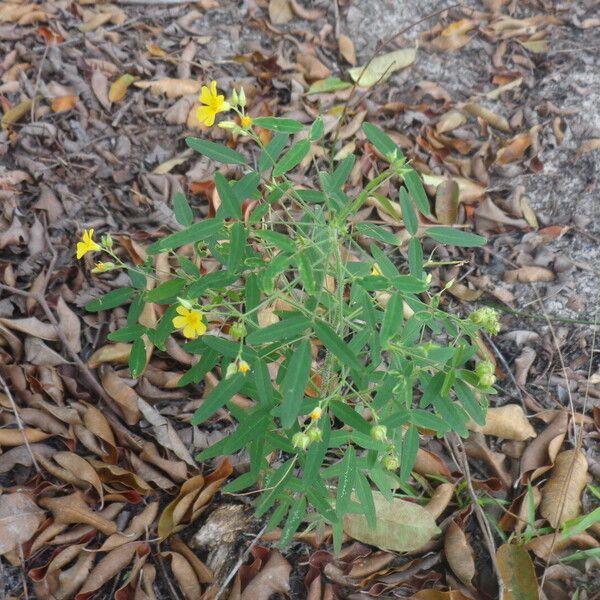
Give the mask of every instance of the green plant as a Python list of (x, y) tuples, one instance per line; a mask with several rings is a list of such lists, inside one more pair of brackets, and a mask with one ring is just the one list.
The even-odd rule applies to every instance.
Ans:
[[(87, 231), (80, 254), (103, 249), (112, 261), (96, 264), (96, 273), (125, 268), (131, 277), (131, 287), (115, 290), (86, 305), (89, 311), (98, 311), (129, 303), (128, 326), (109, 334), (110, 340), (133, 343), (128, 366), (135, 377), (144, 370), (149, 343), (162, 350), (168, 337), (178, 328), (189, 339), (182, 348), (200, 358), (180, 380), (180, 386), (201, 382), (208, 372), (217, 368), (222, 378), (194, 415), (192, 423), (204, 423), (225, 405), (239, 424), (235, 432), (198, 455), (199, 461), (247, 449), (251, 469), (227, 485), (224, 492), (238, 492), (256, 486), (262, 491), (255, 504), (259, 517), (271, 511), (270, 527), (285, 522), (281, 543), (286, 544), (309, 513), (311, 521), (332, 524), (336, 545), (341, 543), (342, 517), (349, 512), (362, 512), (371, 524), (376, 519), (372, 486), (388, 497), (408, 480), (417, 454), (421, 429), (439, 436), (451, 430), (466, 437), (468, 419), (484, 424), (486, 408), (485, 394), (493, 392), (493, 366), (484, 362), (475, 363), (478, 329), (497, 330), (496, 314), (484, 308), (463, 319), (439, 308), (444, 289), (433, 293), (427, 269), (437, 264), (423, 256), (421, 237), (426, 236), (444, 245), (482, 246), (486, 239), (455, 228), (423, 225), (418, 213), (431, 218), (429, 202), (420, 178), (393, 141), (376, 126), (365, 123), (362, 130), (382, 163), (388, 163), (358, 194), (349, 195), (344, 188), (356, 165), (353, 154), (335, 164), (320, 161), (310, 151), (324, 139), (324, 121), (318, 117), (309, 128), (294, 119), (268, 117), (251, 119), (244, 113), (245, 101), (239, 92), (226, 103), (215, 87), (206, 97), (204, 118), (229, 109), (238, 112), (239, 122), (227, 121), (220, 126), (254, 141), (259, 148), (256, 163), (228, 146), (189, 136), (185, 142), (192, 149), (222, 164), (233, 165), (241, 176), (232, 181), (216, 170), (214, 178), (221, 204), (213, 217), (197, 222), (183, 194), (174, 195), (174, 212), (183, 229), (152, 243), (146, 263), (136, 266), (124, 264), (107, 236), (98, 245)], [(377, 190), (389, 182), (397, 192), (408, 243), (383, 227), (354, 218), (370, 195), (390, 204)], [(320, 189), (305, 189), (289, 177), (297, 165), (311, 161)], [(152, 329), (138, 322), (145, 304), (152, 302), (162, 306), (162, 317)], [(155, 257), (166, 252), (172, 272), (155, 272)], [(238, 392), (254, 402), (244, 409), (232, 399)], [(264, 146), (256, 128), (273, 131), (273, 138)], [(149, 290), (148, 282), (154, 278), (162, 283)]]

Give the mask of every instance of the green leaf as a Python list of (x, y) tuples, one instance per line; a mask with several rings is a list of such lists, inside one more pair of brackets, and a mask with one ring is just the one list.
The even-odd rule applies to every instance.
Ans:
[(419, 445), (419, 434), (417, 428), (412, 424), (407, 430), (403, 437), (402, 450), (400, 469), (400, 479), (403, 483), (407, 481), (415, 464)]
[(481, 402), (477, 400), (473, 391), (468, 384), (458, 378), (454, 383), (454, 387), (457, 397), (461, 404), (468, 414), (477, 424), (482, 426), (485, 425), (486, 417), (486, 411), (485, 407)]
[(254, 125), (280, 133), (294, 134), (304, 130), (304, 125), (300, 122), (294, 119), (275, 117), (257, 117), (253, 119), (253, 125)]
[(349, 506), (356, 476), (356, 455), (353, 445), (347, 447), (346, 452), (342, 461), (342, 473), (338, 479), (336, 498), (336, 513), (341, 517), (347, 513)]
[(430, 216), (431, 212), (427, 195), (424, 188), (423, 183), (419, 175), (414, 169), (411, 169), (403, 175), (404, 182), (418, 209), (425, 215)]
[(249, 334), (246, 339), (247, 343), (253, 345), (258, 345), (266, 343), (279, 342), (285, 341), (299, 337), (311, 324), (310, 320), (301, 315), (290, 317), (268, 326), (263, 329), (258, 329)]
[(418, 218), (412, 203), (405, 188), (401, 186), (399, 196), (399, 200), (402, 213), (402, 217), (406, 228), (410, 235), (413, 236), (417, 232), (419, 224)]
[(139, 290), (145, 290), (147, 285), (147, 279), (145, 275), (133, 269), (127, 269), (127, 273), (133, 286)]
[(235, 373), (231, 378), (221, 380), (196, 411), (192, 418), (191, 423), (195, 425), (202, 423), (216, 412), (220, 408), (236, 393), (240, 390), (244, 383), (244, 375), (240, 373)]
[(393, 140), (379, 128), (370, 123), (366, 122), (362, 124), (362, 128), (368, 139), (375, 147), (378, 150), (385, 156), (396, 153), (396, 157), (399, 159), (403, 157), (403, 153)]
[(304, 339), (291, 354), (287, 360), (288, 364), (284, 379), (281, 386), (282, 392), (281, 421), (283, 429), (289, 429), (294, 423), (300, 411), (305, 389), (309, 378), (311, 362), (310, 342)]
[(364, 367), (357, 357), (350, 350), (347, 345), (333, 330), (330, 326), (321, 321), (315, 320), (313, 327), (316, 335), (329, 351), (333, 353), (339, 360), (342, 364), (359, 371)]
[(227, 270), (232, 273), (237, 273), (243, 258), (246, 246), (247, 236), (248, 233), (244, 225), (241, 221), (237, 221), (233, 225), (230, 231), (229, 255), (227, 265)]
[(159, 303), (173, 299), (179, 295), (186, 283), (184, 279), (175, 278), (177, 279), (171, 279), (163, 283), (157, 287), (145, 293), (145, 298), (147, 302), (154, 302)]
[(282, 157), (277, 163), (272, 173), (273, 177), (280, 177), (298, 165), (309, 152), (311, 144), (309, 140), (305, 139), (293, 145)]
[(310, 130), (309, 137), (310, 141), (315, 142), (322, 138), (324, 134), (324, 122), (321, 116), (318, 116), (316, 120), (313, 123)]
[(248, 163), (245, 157), (239, 153), (221, 144), (188, 136), (185, 140), (187, 145), (193, 150), (202, 154), (218, 162), (225, 164), (235, 164), (244, 165)]
[(291, 541), (293, 536), (306, 516), (307, 501), (305, 496), (302, 496), (301, 498), (293, 503), (281, 535), (280, 542), (279, 541), (280, 547), (285, 547)]
[(85, 305), (85, 309), (90, 312), (97, 312), (114, 308), (120, 306), (128, 301), (136, 292), (136, 290), (132, 288), (120, 288), (111, 291), (99, 298), (92, 300)]
[(180, 192), (176, 192), (174, 195), (173, 200), (174, 211), (177, 222), (186, 227), (190, 226), (193, 222), (193, 212), (184, 194)]
[(147, 331), (145, 326), (138, 324), (133, 325), (125, 327), (108, 334), (107, 336), (108, 340), (116, 342), (130, 342), (135, 340), (141, 337)]
[(449, 428), (441, 418), (424, 410), (418, 409), (414, 409), (410, 415), (410, 422), (419, 427), (434, 431), (439, 435), (447, 432)]
[(258, 230), (254, 232), (254, 236), (262, 239), (277, 247), (279, 249), (285, 252), (292, 254), (296, 251), (296, 246), (289, 236), (270, 230)]
[(133, 343), (129, 357), (128, 364), (132, 377), (136, 378), (140, 376), (146, 365), (146, 360), (147, 358), (145, 344), (143, 338), (138, 338)]
[(149, 254), (155, 254), (178, 248), (187, 244), (203, 241), (218, 233), (223, 224), (221, 220), (213, 219), (206, 219), (192, 225), (186, 229), (172, 234), (150, 245), (147, 250)]
[(266, 479), (264, 487), (265, 491), (260, 497), (256, 506), (256, 518), (259, 518), (265, 514), (278, 498), (283, 494), (282, 489), (289, 478), (290, 480), (293, 470), (294, 458), (291, 458), (282, 464)]
[(414, 236), (409, 242), (408, 251), (409, 271), (414, 277), (421, 278), (423, 274), (423, 252), (420, 240)]
[(600, 507), (598, 507), (588, 514), (567, 521), (562, 525), (563, 533), (563, 538), (570, 537), (582, 533), (587, 529), (600, 521)]
[(373, 491), (367, 479), (362, 472), (357, 471), (356, 478), (356, 492), (364, 512), (368, 526), (374, 528), (376, 525), (376, 511), (373, 496)]
[(399, 237), (380, 226), (369, 223), (359, 223), (354, 226), (355, 230), (364, 235), (372, 238), (383, 243), (395, 246), (401, 246), (401, 241)]
[(201, 353), (202, 355), (201, 359), (186, 372), (179, 380), (177, 386), (183, 387), (191, 383), (199, 384), (204, 378), (207, 373), (213, 369), (218, 364), (220, 356), (214, 349), (207, 349)]
[(232, 217), (238, 219), (241, 217), (241, 200), (234, 191), (229, 183), (221, 173), (217, 171), (214, 176), (217, 191), (222, 204), (219, 210), (220, 215), (224, 218)]
[(359, 413), (346, 403), (339, 401), (332, 401), (330, 406), (335, 416), (345, 424), (362, 433), (369, 435), (371, 428), (371, 424), (362, 417)]
[(274, 136), (260, 154), (258, 166), (260, 171), (262, 172), (275, 165), (277, 160), (286, 144), (288, 143), (289, 137), (287, 134), (279, 134)]
[(445, 227), (441, 226), (427, 228), (424, 232), (425, 235), (439, 242), (450, 245), (465, 247), (479, 247), (484, 246), (487, 242), (487, 238), (468, 232), (450, 227)]
[(352, 84), (335, 77), (330, 77), (325, 79), (316, 81), (311, 85), (306, 95), (310, 95), (322, 93), (327, 93), (347, 89), (353, 86)]
[(377, 518), (375, 528), (370, 524), (364, 515), (351, 513), (344, 516), (344, 531), (352, 538), (365, 544), (373, 545), (386, 550), (397, 552), (411, 552), (419, 549), (440, 532), (432, 515), (424, 508), (417, 504), (396, 498), (388, 502), (380, 492), (372, 492)]
[(391, 338), (398, 333), (403, 321), (403, 301), (402, 297), (399, 293), (395, 293), (390, 298), (386, 306), (380, 333), (380, 340), (383, 345)]

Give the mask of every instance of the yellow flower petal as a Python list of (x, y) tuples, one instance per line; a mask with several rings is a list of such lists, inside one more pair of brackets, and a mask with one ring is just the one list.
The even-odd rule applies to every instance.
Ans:
[(197, 117), (199, 122), (209, 127), (213, 125), (215, 120), (215, 111), (209, 106), (200, 106), (197, 110)]
[(173, 318), (172, 322), (174, 327), (178, 329), (180, 329), (186, 327), (188, 323), (188, 319), (184, 316), (180, 316)]
[(202, 103), (206, 104), (210, 104), (212, 97), (211, 93), (208, 87), (206, 86), (202, 86), (201, 91), (200, 97), (199, 98)]
[(183, 306), (179, 305), (176, 309), (176, 311), (179, 315), (186, 316), (190, 313), (190, 310), (186, 308)]
[(210, 92), (213, 97), (216, 96), (217, 96), (217, 82), (214, 80), (212, 80), (210, 86)]
[(187, 325), (183, 328), (182, 332), (184, 336), (185, 337), (189, 339), (195, 339), (197, 336), (195, 327), (192, 325)]
[(197, 334), (199, 336), (203, 335), (207, 330), (207, 326), (203, 323), (205, 322), (201, 322), (196, 328)]

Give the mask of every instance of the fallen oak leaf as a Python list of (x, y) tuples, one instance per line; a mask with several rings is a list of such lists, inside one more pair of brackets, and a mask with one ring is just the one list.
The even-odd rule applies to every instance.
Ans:
[(33, 501), (28, 494), (18, 492), (14, 493), (5, 493), (0, 496), (0, 556), (16, 549), (32, 537), (44, 519), (44, 513)]
[(551, 526), (556, 528), (566, 521), (573, 519), (581, 513), (581, 497), (587, 483), (588, 475), (587, 476), (588, 465), (586, 457), (580, 450), (572, 449), (560, 453), (556, 458), (551, 476), (542, 489), (542, 498), (540, 506), (540, 514), (547, 519)]

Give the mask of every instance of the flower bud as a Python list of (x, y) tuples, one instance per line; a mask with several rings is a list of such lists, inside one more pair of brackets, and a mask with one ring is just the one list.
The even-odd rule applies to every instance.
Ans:
[(391, 455), (387, 455), (382, 459), (382, 463), (385, 468), (390, 471), (394, 471), (399, 468), (400, 464), (396, 456)]
[(231, 325), (229, 332), (231, 336), (235, 339), (241, 339), (247, 335), (247, 329), (244, 323), (237, 321)]
[(385, 441), (387, 438), (387, 427), (380, 425), (376, 425), (371, 428), (370, 432), (370, 436), (374, 439), (378, 441)]
[(495, 373), (495, 367), (491, 362), (487, 361), (482, 361), (477, 364), (475, 369), (475, 373), (478, 378), (478, 385), (483, 388), (487, 388), (492, 387), (496, 380)]
[(219, 128), (228, 129), (234, 129), (240, 127), (233, 121), (226, 121), (228, 120), (219, 122), (218, 126)]
[(238, 371), (243, 374), (249, 373), (250, 369), (250, 365), (244, 360), (240, 360), (238, 363)]
[(101, 242), (104, 247), (110, 250), (113, 246), (113, 240), (110, 234), (107, 234), (102, 237)]
[(241, 108), (245, 108), (247, 102), (246, 101), (246, 97), (244, 88), (240, 87), (238, 103)]
[(306, 434), (308, 437), (311, 443), (318, 442), (322, 440), (322, 430), (317, 427), (312, 427), (307, 430)]
[(307, 449), (311, 442), (310, 437), (306, 433), (302, 432), (297, 432), (292, 438), (292, 445), (296, 448), (303, 450)]
[(230, 100), (230, 104), (234, 106), (237, 106), (239, 103), (239, 99), (237, 91), (236, 92), (235, 87), (232, 91)]
[(179, 304), (183, 307), (189, 310), (193, 310), (193, 304), (189, 300), (179, 297), (177, 299)]
[(323, 412), (321, 408), (317, 406), (311, 412), (309, 416), (312, 421), (316, 421), (319, 420), (322, 415), (322, 411)]
[(225, 375), (225, 379), (229, 379), (235, 375), (238, 371), (238, 365), (235, 363), (230, 363), (227, 368), (226, 371)]
[(483, 328), (490, 334), (495, 335), (500, 331), (500, 325), (498, 321), (498, 314), (493, 308), (487, 307), (482, 307), (473, 312), (469, 317), (469, 320)]

